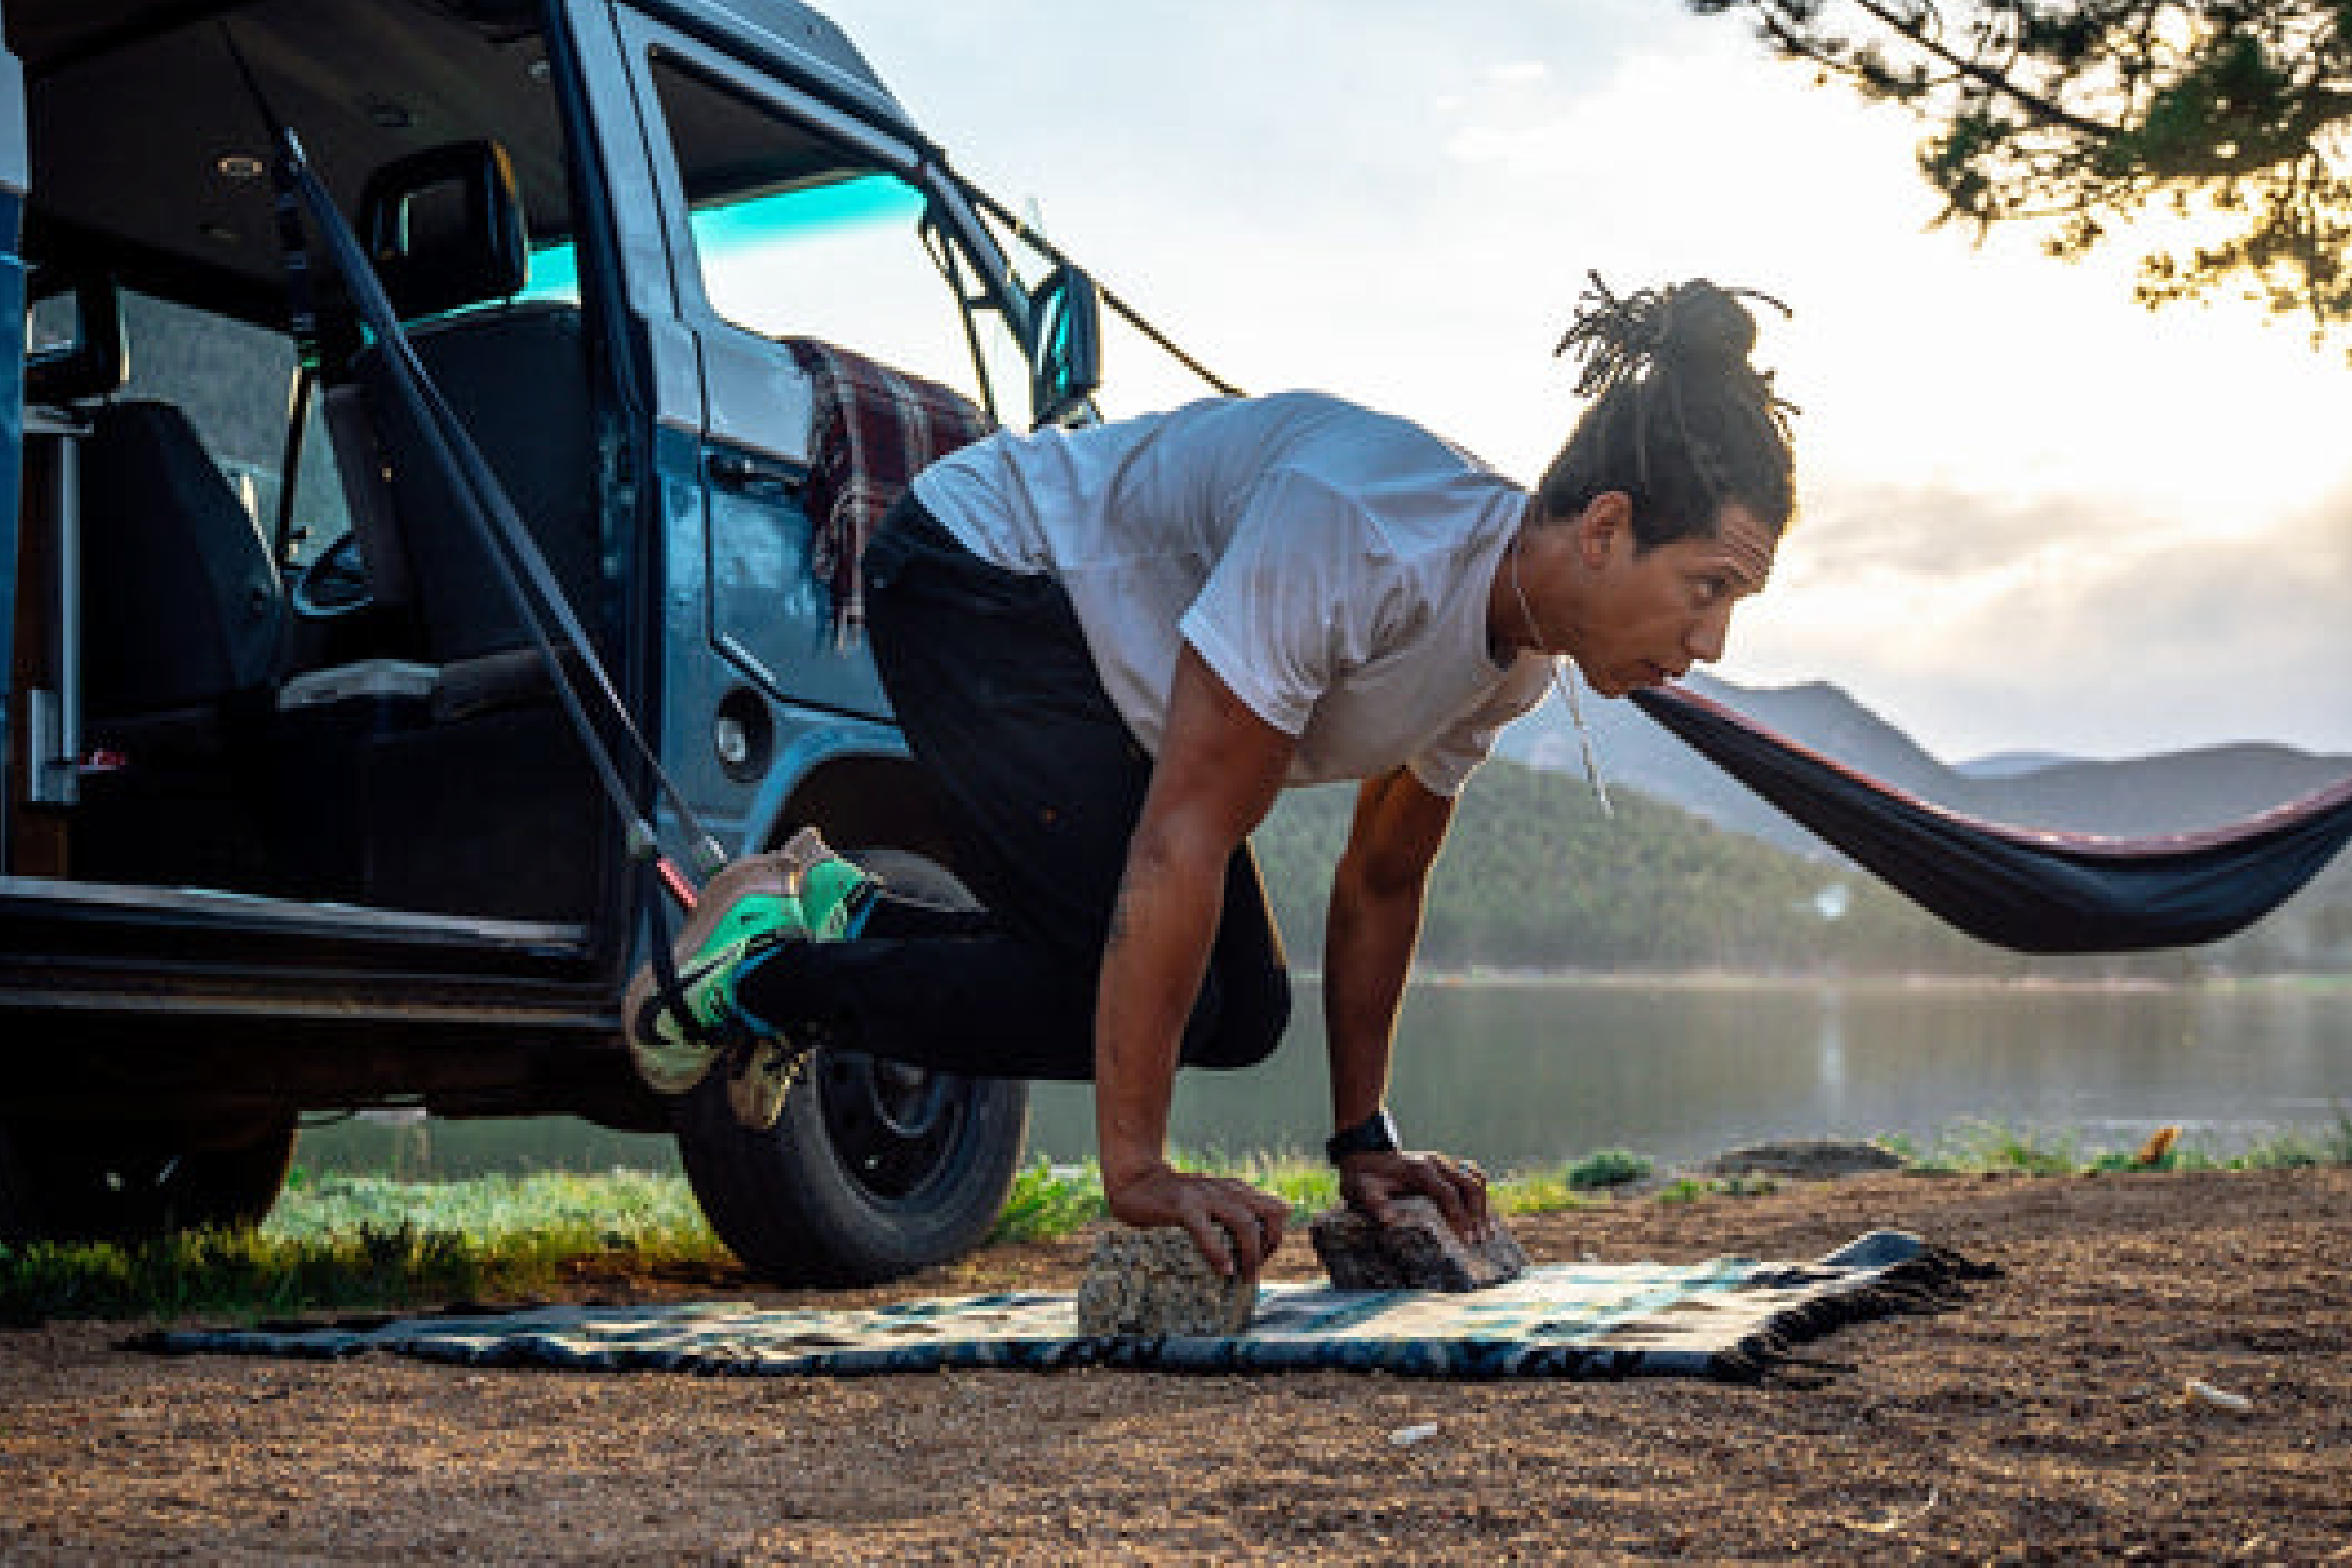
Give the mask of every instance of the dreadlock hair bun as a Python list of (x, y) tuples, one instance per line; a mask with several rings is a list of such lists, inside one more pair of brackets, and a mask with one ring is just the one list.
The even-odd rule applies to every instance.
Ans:
[(1758, 330), (1753, 315), (1732, 294), (1702, 278), (1663, 289), (1658, 302), (1654, 357), (1662, 366), (1706, 374), (1723, 374), (1744, 366), (1756, 347)]
[(1739, 295), (1780, 303), (1754, 291), (1727, 289), (1703, 278), (1619, 297), (1594, 273), (1573, 323), (1554, 352), (1574, 354), (1584, 363), (1576, 391), (1582, 395), (1604, 395), (1619, 385), (1656, 371), (1709, 376), (1756, 377), (1747, 363), (1757, 343), (1757, 323)]
[(1711, 532), (1722, 506), (1737, 500), (1778, 533), (1794, 511), (1789, 404), (1775, 393), (1771, 376), (1748, 363), (1758, 342), (1757, 321), (1744, 300), (1760, 300), (1787, 313), (1780, 302), (1753, 290), (1724, 288), (1703, 278), (1618, 296), (1595, 273), (1557, 351), (1581, 361), (1576, 392), (1594, 400), (1538, 487), (1543, 516), (1571, 517), (1602, 490), (1622, 489), (1633, 500), (1633, 533), (1644, 548), (1694, 532)]

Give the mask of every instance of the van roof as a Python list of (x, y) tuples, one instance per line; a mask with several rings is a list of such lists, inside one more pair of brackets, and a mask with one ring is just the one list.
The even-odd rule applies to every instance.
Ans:
[[(35, 77), (63, 64), (167, 31), (252, 8), (252, 0), (0, 0), (8, 46)], [(638, 0), (640, 8), (692, 31), (717, 31), (782, 58), (820, 67), (865, 96), (890, 118), (903, 121), (904, 114), (862, 55), (837, 25), (801, 0)], [(535, 29), (541, 13), (538, 0), (446, 0), (431, 8), (478, 26)]]
[[(265, 182), (223, 178), (233, 158), (266, 155), (267, 142), (215, 22), (226, 20), (278, 113), (297, 130), (341, 208), (351, 214), (368, 174), (402, 155), (446, 140), (489, 137), (508, 150), (536, 241), (566, 237), (573, 227), (561, 137), (547, 96), (529, 88), (545, 76), (537, 0), (3, 0), (8, 44), (24, 62), (31, 126), (31, 205), (25, 243), (34, 259), (101, 268), (127, 284), (262, 321), (283, 314), (281, 268)], [(631, 0), (635, 8), (919, 144), (923, 140), (864, 58), (834, 23), (798, 0)]]

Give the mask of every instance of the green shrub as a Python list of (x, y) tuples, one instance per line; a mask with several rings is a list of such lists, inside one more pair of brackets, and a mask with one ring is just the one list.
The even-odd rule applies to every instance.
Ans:
[(1625, 1149), (1608, 1149), (1593, 1152), (1568, 1167), (1565, 1179), (1570, 1190), (1593, 1191), (1629, 1184), (1650, 1176), (1655, 1165), (1646, 1157)]

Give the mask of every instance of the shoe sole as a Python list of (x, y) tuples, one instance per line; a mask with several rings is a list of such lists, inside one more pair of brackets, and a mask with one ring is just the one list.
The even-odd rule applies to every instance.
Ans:
[[(729, 1076), (728, 1095), (730, 1110), (740, 1127), (756, 1133), (764, 1133), (776, 1126), (792, 1089), (808, 1067), (813, 1049), (786, 1040), (761, 1040), (747, 1053), (738, 1069)], [(769, 1065), (781, 1054), (790, 1060), (781, 1073)]]

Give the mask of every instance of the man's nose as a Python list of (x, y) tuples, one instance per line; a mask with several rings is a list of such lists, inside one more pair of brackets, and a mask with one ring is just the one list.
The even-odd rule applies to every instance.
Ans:
[(1694, 662), (1716, 662), (1721, 659), (1727, 647), (1732, 605), (1727, 601), (1703, 614), (1693, 623), (1685, 638), (1685, 648)]

